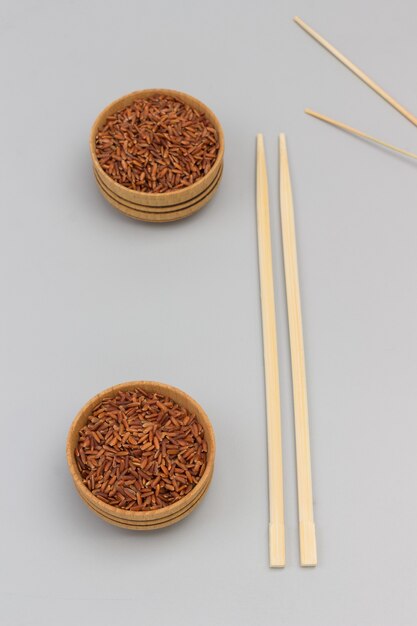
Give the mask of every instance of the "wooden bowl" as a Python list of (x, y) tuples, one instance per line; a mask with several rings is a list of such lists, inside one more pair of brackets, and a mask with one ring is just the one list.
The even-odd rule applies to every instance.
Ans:
[[(131, 93), (116, 100), (109, 105), (99, 114), (92, 127), (90, 135), (90, 149), (94, 172), (97, 181), (103, 194), (110, 203), (120, 210), (120, 206), (115, 205), (127, 203), (130, 209), (132, 204), (138, 207), (139, 211), (147, 211), (165, 209), (170, 213), (174, 212), (179, 206), (185, 207), (191, 201), (195, 207), (197, 198), (202, 198), (215, 185), (216, 179), (220, 178), (220, 172), (223, 166), (224, 146), (224, 137), (222, 127), (213, 112), (203, 103), (189, 95), (178, 91), (162, 89), (149, 89)], [(193, 184), (178, 190), (162, 193), (139, 192), (128, 188), (114, 181), (102, 168), (97, 157), (95, 144), (97, 132), (111, 114), (127, 106), (136, 99), (148, 97), (155, 94), (163, 94), (172, 96), (192, 106), (206, 115), (218, 132), (219, 138), (219, 151), (215, 162), (207, 174), (199, 179)], [(204, 203), (200, 203), (199, 209), (208, 201), (209, 197)], [(156, 221), (164, 221), (162, 218)]]
[[(136, 530), (152, 530), (173, 524), (187, 516), (200, 502), (206, 493), (213, 474), (215, 453), (215, 441), (213, 429), (210, 420), (199, 404), (184, 392), (179, 389), (162, 383), (146, 381), (132, 381), (111, 387), (101, 392), (88, 401), (75, 417), (68, 434), (66, 452), (69, 469), (77, 491), (85, 503), (100, 517), (110, 523)], [(200, 480), (190, 492), (182, 498), (174, 503), (162, 508), (149, 511), (134, 511), (126, 510), (107, 504), (95, 496), (84, 484), (74, 457), (74, 451), (77, 444), (80, 429), (86, 424), (93, 409), (105, 398), (114, 395), (119, 391), (127, 391), (142, 387), (144, 391), (166, 395), (195, 415), (203, 427), (208, 447), (206, 468)]]

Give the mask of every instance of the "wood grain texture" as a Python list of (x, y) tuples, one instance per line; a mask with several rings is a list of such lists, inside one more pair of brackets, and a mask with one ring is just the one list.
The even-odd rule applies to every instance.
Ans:
[(417, 127), (417, 117), (409, 111), (389, 94), (366, 74), (320, 35), (309, 26), (300, 18), (296, 16), (293, 21), (298, 25), (337, 59), (380, 96), (384, 99), (394, 108), (413, 124)]
[(123, 199), (118, 196), (107, 186), (105, 181), (101, 175), (99, 170), (94, 170), (94, 175), (98, 185), (100, 185), (109, 198), (115, 200), (120, 205), (142, 212), (154, 214), (161, 213), (167, 213), (189, 208), (190, 207), (205, 199), (218, 184), (222, 175), (223, 167), (221, 166), (218, 173), (212, 182), (203, 192), (188, 200), (179, 204), (161, 207), (150, 207)]
[(205, 496), (210, 484), (212, 475), (204, 490), (191, 502), (187, 506), (180, 510), (177, 514), (164, 517), (161, 521), (154, 521), (156, 520), (141, 523), (130, 520), (122, 520), (116, 515), (111, 515), (105, 514), (92, 505), (91, 501), (85, 500), (82, 494), (79, 494), (82, 500), (87, 506), (93, 512), (104, 521), (116, 526), (130, 530), (139, 531), (145, 531), (158, 530), (177, 523), (186, 517), (201, 503)]
[(302, 321), (298, 271), (295, 228), (291, 185), (285, 135), (281, 134), (279, 143), (280, 151), (280, 209), (288, 314), (291, 354), (296, 447), (298, 501), (299, 519), (300, 561), (302, 566), (315, 566), (317, 562), (317, 556), (313, 504), (308, 408)]
[(94, 173), (99, 191), (112, 206), (122, 213), (136, 220), (149, 222), (160, 223), (175, 221), (191, 216), (205, 206), (213, 197), (217, 192), (223, 172), (223, 168), (221, 168), (214, 182), (206, 192), (195, 200), (188, 201), (187, 205), (172, 209), (173, 210), (160, 209), (156, 210), (152, 209), (148, 209), (142, 210), (137, 204), (134, 208), (131, 203), (121, 199), (117, 199), (104, 185), (101, 180), (97, 175), (97, 172)]
[(187, 208), (173, 211), (161, 212), (142, 211), (138, 209), (133, 209), (129, 207), (123, 202), (119, 202), (109, 195), (97, 178), (96, 179), (99, 191), (110, 204), (120, 212), (127, 216), (136, 220), (154, 223), (167, 223), (180, 220), (189, 217), (204, 207), (212, 198), (217, 192), (221, 177), (220, 173), (220, 178), (216, 184), (208, 194), (200, 200), (195, 203), (191, 203)]
[(309, 109), (305, 109), (305, 113), (315, 118), (325, 122), (346, 132), (352, 134), (361, 138), (379, 145), (390, 150), (398, 153), (402, 155), (413, 159), (417, 159), (417, 154), (405, 150), (392, 145), (392, 144), (385, 142), (363, 132), (352, 127)]
[[(142, 529), (152, 528), (159, 525), (160, 521), (159, 517), (144, 520), (138, 520), (121, 515), (120, 512), (126, 510), (115, 507), (109, 507), (114, 510), (110, 513), (108, 508), (105, 512), (101, 507), (96, 505), (92, 499), (86, 500), (85, 493), (80, 491), (76, 483), (75, 486), (80, 497), (96, 512), (107, 518), (115, 521)], [(182, 506), (173, 512), (163, 516), (163, 523), (171, 522), (174, 523), (180, 516), (183, 517), (185, 513), (195, 506), (205, 495), (211, 482), (213, 471), (213, 466), (207, 477), (206, 483), (203, 490), (195, 492), (192, 498), (188, 499)], [(162, 512), (163, 508), (158, 511)]]
[(269, 545), (270, 567), (285, 567), (285, 539), (281, 428), (280, 393), (275, 308), (273, 272), (267, 175), (263, 137), (259, 134), (257, 138), (257, 220), (259, 264), (263, 336), (265, 383), (267, 418), (268, 458), (269, 490)]
[[(207, 491), (213, 475), (215, 454), (215, 442), (214, 433), (210, 420), (200, 405), (183, 391), (163, 383), (146, 381), (133, 381), (113, 386), (101, 392), (89, 400), (77, 414), (70, 428), (67, 439), (66, 453), (68, 466), (77, 491), (84, 502), (101, 517), (112, 523), (126, 527), (136, 526), (142, 530), (149, 530), (174, 523), (189, 514)], [(169, 397), (195, 415), (203, 427), (208, 447), (206, 468), (199, 482), (188, 494), (179, 500), (163, 508), (146, 511), (136, 511), (126, 510), (107, 504), (95, 496), (84, 484), (74, 457), (74, 451), (78, 441), (79, 431), (87, 422), (92, 411), (103, 399), (114, 395), (119, 391), (127, 391), (140, 388), (147, 392), (152, 392), (160, 393)]]

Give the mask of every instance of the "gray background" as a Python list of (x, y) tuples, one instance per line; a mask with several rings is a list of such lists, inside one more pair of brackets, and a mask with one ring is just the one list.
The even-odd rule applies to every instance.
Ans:
[[(416, 623), (417, 540), (416, 439), (417, 249), (416, 164), (307, 118), (302, 111), (306, 105), (415, 152), (417, 130), (290, 21), (297, 13), (416, 113), (417, 4), (413, 1), (368, 1), (160, 2), (4, 1), (1, 7), (1, 265), (2, 398), (1, 457), (1, 621), (5, 626), (102, 625), (133, 623), (162, 625), (411, 626)], [(65, 460), (65, 435), (76, 412), (92, 395), (110, 385), (132, 379), (155, 379), (182, 387), (200, 402), (214, 422), (218, 445), (215, 478), (203, 505), (181, 525), (153, 534), (135, 534), (106, 525), (85, 508), (72, 487)], [(225, 176), (215, 200), (193, 218), (171, 225), (146, 225), (121, 216), (98, 194), (91, 171), (87, 139), (93, 119), (107, 103), (131, 90), (156, 86), (185, 90), (210, 105), (223, 123), (226, 139)], [(277, 199), (277, 135), (286, 131), (294, 188), (310, 406), (312, 456), (319, 563), (314, 571), (299, 568), (291, 379)], [(287, 545), (287, 568), (268, 570), (266, 440), (255, 212), (255, 133), (265, 133), (270, 183), (282, 395)]]

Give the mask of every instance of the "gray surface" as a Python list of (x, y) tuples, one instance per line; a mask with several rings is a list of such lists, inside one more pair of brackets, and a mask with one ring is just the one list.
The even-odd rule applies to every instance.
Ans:
[[(1, 616), (4, 626), (89, 626), (134, 623), (157, 625), (411, 626), (416, 623), (417, 504), (416, 475), (417, 221), (415, 164), (343, 134), (303, 115), (305, 105), (414, 151), (417, 130), (340, 65), (290, 21), (295, 12), (332, 41), (412, 110), (417, 111), (415, 71), (417, 4), (413, 1), (223, 2), (15, 2), (3, 1), (0, 32), (2, 91), (1, 140), (2, 210), (1, 214), (2, 368)], [(73, 488), (64, 461), (65, 436), (73, 416), (89, 397), (113, 383), (139, 378), (160, 380), (182, 387), (201, 403), (213, 421), (219, 446), (213, 485), (202, 506), (179, 526), (150, 535), (134, 534), (105, 525), (84, 507)], [(131, 90), (155, 86), (177, 88), (197, 96), (213, 108), (223, 124), (226, 137), (225, 175), (218, 195), (206, 209), (187, 221), (167, 226), (145, 225), (122, 217), (100, 198), (91, 175), (87, 139), (92, 119), (110, 101)], [(315, 571), (299, 568), (292, 407), (281, 248), (277, 209), (277, 132), (287, 132), (294, 187), (311, 417), (311, 435), (319, 565)], [(287, 568), (282, 571), (267, 568), (266, 440), (254, 196), (255, 133), (265, 132), (269, 167), (281, 369), (286, 494)]]

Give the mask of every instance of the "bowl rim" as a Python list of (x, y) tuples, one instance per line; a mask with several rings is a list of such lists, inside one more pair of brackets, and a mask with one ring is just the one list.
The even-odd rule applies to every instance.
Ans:
[(117, 199), (113, 198), (107, 193), (98, 179), (96, 180), (99, 191), (102, 195), (117, 211), (130, 218), (151, 223), (161, 224), (183, 219), (190, 217), (202, 209), (214, 196), (217, 193), (222, 177), (221, 175), (211, 190), (202, 198), (184, 208), (177, 210), (160, 212), (144, 210), (137, 208), (133, 208), (126, 204), (124, 199)]
[(105, 194), (109, 201), (115, 201), (123, 205), (132, 210), (155, 215), (163, 215), (166, 213), (171, 213), (185, 211), (206, 199), (211, 194), (218, 189), (223, 173), (223, 165), (221, 165), (216, 175), (211, 183), (203, 190), (198, 194), (187, 200), (174, 205), (155, 206), (143, 205), (121, 197), (116, 195), (114, 191), (109, 187), (105, 183), (100, 177), (98, 172), (94, 169), (93, 174), (100, 189)]
[(190, 515), (196, 508), (198, 508), (205, 496), (208, 489), (207, 487), (201, 497), (185, 511), (180, 513), (178, 516), (173, 519), (168, 519), (154, 520), (154, 522), (150, 523), (146, 526), (136, 525), (130, 520), (112, 519), (108, 517), (101, 511), (95, 510), (90, 503), (82, 499), (83, 502), (87, 508), (105, 522), (123, 529), (135, 532), (151, 532), (160, 530), (180, 522)]
[[(122, 520), (143, 521), (160, 520), (185, 508), (210, 483), (213, 471), (216, 447), (215, 438), (213, 427), (206, 413), (194, 399), (179, 388), (156, 381), (129, 381), (106, 388), (88, 400), (80, 409), (73, 420), (69, 429), (66, 442), (66, 454), (69, 470), (79, 494), (83, 494), (84, 499), (95, 504), (95, 508), (111, 515), (116, 515)], [(161, 393), (171, 398), (180, 405), (182, 400), (192, 406), (192, 410), (203, 426), (208, 447), (206, 468), (197, 485), (184, 497), (165, 507), (148, 511), (130, 511), (105, 503), (92, 493), (83, 482), (73, 454), (75, 447), (72, 442), (77, 440), (77, 436), (81, 427), (80, 423), (103, 398), (114, 395), (119, 391), (131, 390), (142, 387), (145, 391)]]
[(82, 501), (87, 507), (106, 521), (119, 523), (133, 529), (142, 530), (152, 530), (167, 524), (173, 524), (189, 515), (200, 503), (204, 498), (210, 486), (212, 476), (213, 472), (212, 472), (209, 480), (203, 491), (198, 496), (198, 497), (184, 508), (178, 511), (177, 515), (139, 522), (136, 520), (120, 518), (119, 516), (105, 514), (104, 511), (96, 509), (91, 501), (87, 502), (81, 494), (79, 494)]
[[(159, 197), (164, 198), (168, 196), (174, 199), (182, 194), (187, 190), (187, 194), (195, 188), (204, 187), (204, 183), (209, 177), (222, 160), (224, 156), (224, 135), (222, 127), (217, 117), (209, 107), (201, 101), (187, 93), (176, 90), (160, 88), (150, 88), (131, 92), (114, 100), (101, 111), (96, 118), (91, 128), (89, 144), (90, 144), (90, 151), (94, 166), (114, 185), (115, 189), (119, 189), (121, 193), (130, 192), (135, 195), (142, 197), (145, 201), (150, 198), (154, 199)], [(184, 101), (184, 97), (197, 108), (203, 111), (206, 115), (214, 124), (219, 135), (219, 150), (215, 161), (210, 169), (207, 173), (192, 184), (177, 190), (169, 191), (162, 193), (146, 192), (136, 191), (117, 182), (103, 170), (99, 162), (96, 154), (95, 139), (98, 129), (112, 112), (117, 111), (120, 103), (120, 110), (136, 99), (147, 97), (158, 93), (172, 96), (180, 100)]]

